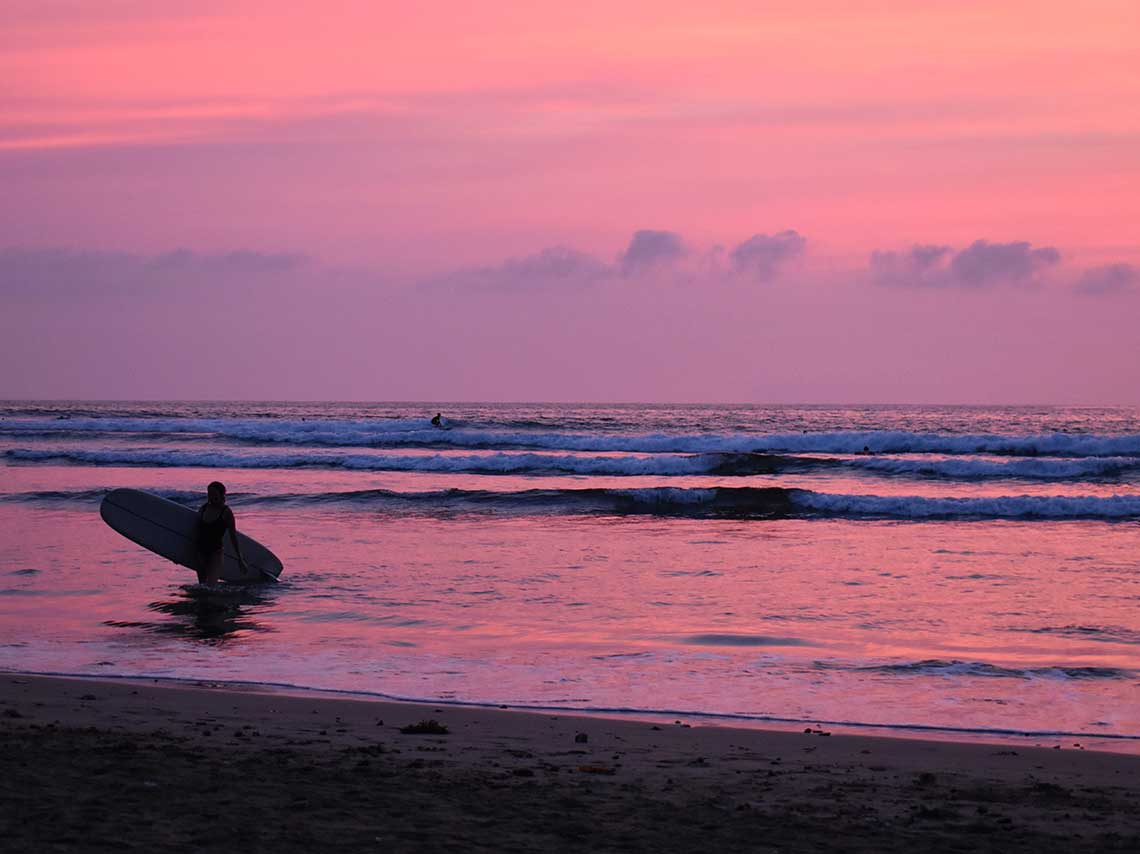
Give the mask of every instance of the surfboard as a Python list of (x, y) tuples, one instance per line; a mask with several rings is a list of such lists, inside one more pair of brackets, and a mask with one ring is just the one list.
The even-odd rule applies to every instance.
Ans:
[[(145, 491), (121, 488), (113, 490), (106, 495), (100, 505), (100, 515), (109, 527), (133, 542), (181, 566), (197, 570), (196, 540), (198, 520), (197, 512), (185, 506)], [(230, 582), (276, 581), (283, 570), (282, 562), (268, 549), (239, 530), (238, 535), (243, 555), (250, 571), (242, 574), (229, 534), (224, 539), (224, 559), (221, 579)]]

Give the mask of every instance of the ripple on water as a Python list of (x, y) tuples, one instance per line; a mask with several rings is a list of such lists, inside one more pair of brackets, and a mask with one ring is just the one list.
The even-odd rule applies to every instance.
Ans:
[(1056, 627), (1026, 628), (1011, 628), (1010, 631), (1054, 636), (1071, 639), (1079, 639), (1105, 643), (1140, 644), (1140, 631), (1119, 626), (1102, 626), (1068, 625)]
[(701, 646), (734, 646), (745, 647), (768, 646), (812, 646), (811, 642), (801, 638), (758, 635), (728, 634), (707, 633), (688, 636), (680, 639), (682, 643)]

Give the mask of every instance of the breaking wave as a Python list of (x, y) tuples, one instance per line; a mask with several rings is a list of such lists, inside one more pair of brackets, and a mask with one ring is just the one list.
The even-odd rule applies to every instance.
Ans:
[(737, 477), (843, 468), (879, 475), (955, 480), (964, 482), (990, 480), (1071, 481), (1116, 481), (1140, 473), (1140, 458), (1030, 459), (995, 460), (975, 459), (939, 459), (802, 457), (760, 452), (711, 452), (692, 454), (667, 453), (609, 456), (504, 451), (475, 454), (340, 453), (316, 448), (305, 450), (200, 450), (156, 447), (87, 450), (79, 448), (13, 448), (4, 452), (5, 459), (20, 463), (64, 462), (77, 465), (265, 469), (303, 468), (495, 475), (676, 476), (705, 476)]
[(1084, 480), (1115, 479), (1127, 474), (1140, 471), (1140, 459), (1125, 457), (1105, 457), (1107, 458), (1059, 459), (1025, 458), (999, 461), (979, 459), (939, 459), (925, 460), (890, 458), (871, 458), (845, 461), (847, 466), (874, 473), (960, 480), (964, 481), (1012, 479), (1029, 480)]
[(802, 433), (734, 433), (642, 434), (596, 430), (557, 432), (492, 427), (477, 429), (461, 425), (446, 430), (426, 426), (422, 419), (375, 419), (365, 420), (222, 418), (105, 418), (75, 417), (63, 419), (23, 418), (0, 421), (0, 435), (49, 438), (125, 434), (150, 437), (189, 436), (263, 444), (338, 447), (442, 447), (485, 450), (512, 449), (685, 454), (714, 453), (857, 454), (866, 449), (875, 454), (994, 455), (1020, 457), (1140, 457), (1140, 434), (1106, 435), (1059, 433), (1021, 436), (936, 434), (894, 430)]

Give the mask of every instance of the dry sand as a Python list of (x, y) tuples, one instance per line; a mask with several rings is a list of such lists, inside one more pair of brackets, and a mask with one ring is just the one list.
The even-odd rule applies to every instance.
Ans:
[[(220, 686), (64, 679), (0, 673), (0, 850), (21, 852), (109, 850), (314, 852), (319, 851), (891, 851), (1140, 852), (1140, 757), (1072, 749), (1049, 749), (677, 725), (496, 710), (291, 696)], [(400, 727), (431, 718), (450, 729), (447, 735), (401, 734)]]

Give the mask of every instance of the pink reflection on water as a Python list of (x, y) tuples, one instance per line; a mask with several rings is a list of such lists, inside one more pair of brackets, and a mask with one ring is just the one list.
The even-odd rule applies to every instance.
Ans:
[[(57, 672), (118, 673), (247, 680), (441, 699), (613, 709), (676, 710), (874, 723), (1138, 734), (1135, 697), (1140, 631), (1135, 616), (1140, 584), (1134, 573), (1135, 527), (1101, 522), (900, 522), (831, 520), (734, 520), (600, 516), (519, 516), (497, 512), (397, 512), (301, 502), (243, 505), (242, 496), (447, 483), (404, 474), (116, 469), (5, 467), (6, 492), (93, 490), (119, 485), (198, 492), (214, 476), (228, 482), (240, 527), (273, 548), (286, 563), (282, 585), (232, 596), (211, 610), (182, 588), (194, 577), (117, 536), (98, 519), (96, 493), (86, 503), (0, 503), (0, 525), (20, 535), (0, 541), (0, 666)], [(498, 488), (533, 488), (544, 479), (504, 479)]]

